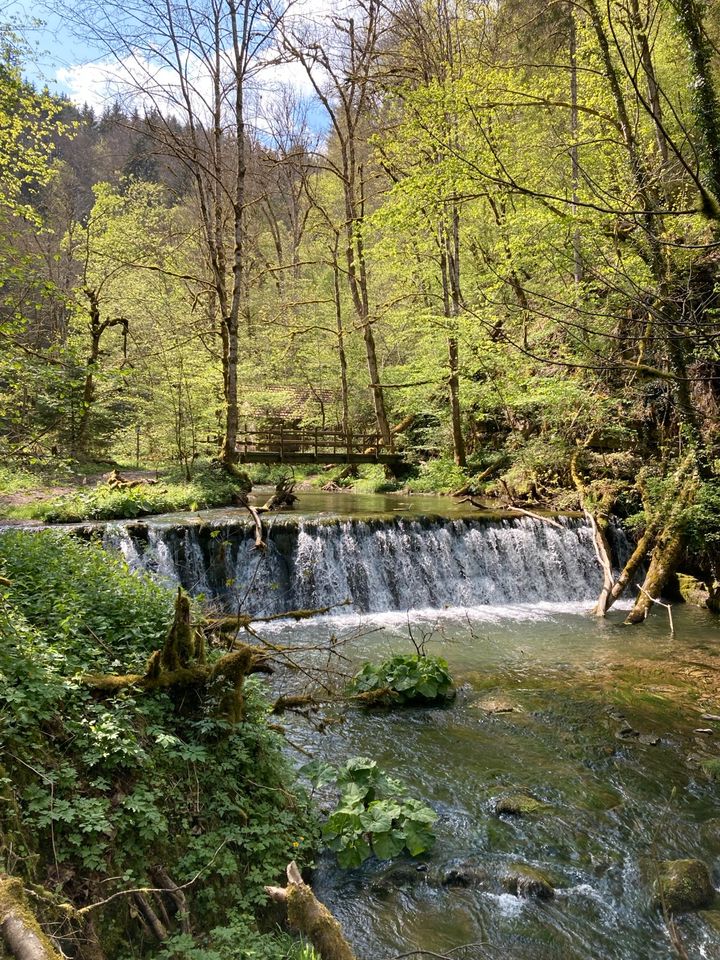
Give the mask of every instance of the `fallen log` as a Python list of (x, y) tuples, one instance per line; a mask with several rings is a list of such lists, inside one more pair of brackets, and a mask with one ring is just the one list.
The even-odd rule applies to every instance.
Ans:
[(36, 918), (28, 906), (22, 882), (18, 878), (4, 875), (0, 877), (0, 930), (5, 946), (14, 960), (62, 960), (61, 954), (56, 950), (51, 941), (43, 932)]
[(317, 899), (309, 886), (304, 883), (296, 863), (292, 861), (287, 868), (288, 883), (286, 887), (265, 886), (265, 891), (273, 901), (287, 905), (289, 924), (297, 931), (308, 938), (322, 960), (357, 960), (338, 923), (326, 906)]

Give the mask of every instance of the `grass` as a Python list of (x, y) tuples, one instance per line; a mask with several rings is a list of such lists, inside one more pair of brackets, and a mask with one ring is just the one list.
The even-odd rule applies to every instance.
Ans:
[(198, 469), (190, 482), (182, 481), (171, 475), (167, 481), (153, 485), (143, 484), (134, 488), (114, 489), (104, 483), (82, 489), (67, 495), (40, 500), (6, 508), (4, 515), (10, 519), (34, 519), (52, 523), (59, 523), (136, 518), (141, 516), (187, 510), (193, 511), (229, 505), (241, 488), (241, 484), (218, 469), (204, 467)]
[(0, 495), (8, 495), (35, 488), (38, 484), (38, 478), (26, 469), (0, 465)]

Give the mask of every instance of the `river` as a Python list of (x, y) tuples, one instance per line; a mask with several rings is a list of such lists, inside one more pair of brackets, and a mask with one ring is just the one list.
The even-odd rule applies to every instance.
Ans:
[[(447, 659), (460, 693), (450, 707), (373, 713), (361, 710), (326, 711), (321, 724), (290, 716), (284, 719), (294, 746), (338, 763), (352, 755), (369, 756), (439, 812), (435, 850), (422, 860), (370, 861), (356, 871), (340, 871), (330, 854), (320, 858), (314, 881), (316, 891), (339, 917), (360, 958), (367, 960), (420, 950), (461, 957), (514, 960), (660, 960), (674, 956), (663, 921), (650, 902), (657, 861), (697, 856), (720, 878), (720, 784), (712, 779), (706, 763), (719, 755), (720, 715), (720, 632), (717, 619), (693, 607), (675, 607), (676, 636), (670, 635), (666, 611), (656, 609), (643, 627), (622, 627), (622, 609), (599, 621), (587, 613), (601, 581), (589, 529), (581, 517), (548, 521), (474, 512), (447, 499), (303, 495), (296, 511), (271, 520), (267, 553), (257, 552), (244, 515), (230, 511), (106, 527), (106, 543), (122, 550), (130, 563), (168, 581), (177, 581), (224, 609), (270, 615), (294, 608), (336, 606), (327, 614), (295, 625), (282, 620), (262, 627), (274, 641), (293, 645), (318, 644), (331, 636), (350, 664), (412, 650), (409, 634)], [(720, 959), (720, 909), (679, 917), (679, 931), (690, 958)], [(503, 877), (519, 863), (542, 870), (556, 887), (553, 899), (520, 898), (504, 890)], [(527, 818), (495, 813), (497, 799), (522, 790), (544, 803), (542, 812)], [(619, 530), (614, 543), (619, 559), (628, 547)]]

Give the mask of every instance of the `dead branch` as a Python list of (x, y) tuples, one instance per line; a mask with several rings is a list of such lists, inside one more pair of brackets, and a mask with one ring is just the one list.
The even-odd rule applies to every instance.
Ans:
[(27, 904), (23, 884), (19, 878), (3, 875), (0, 879), (0, 931), (4, 942), (11, 956), (17, 960), (61, 960), (61, 955), (55, 948), (50, 940), (43, 932), (37, 920)]

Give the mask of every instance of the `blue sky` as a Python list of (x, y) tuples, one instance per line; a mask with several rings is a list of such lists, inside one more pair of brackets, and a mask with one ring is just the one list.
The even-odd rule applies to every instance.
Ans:
[[(101, 54), (76, 38), (51, 5), (46, 6), (26, 0), (11, 0), (0, 8), (0, 18), (5, 20), (12, 18), (18, 25), (21, 32), (33, 51), (26, 61), (24, 72), (27, 78), (38, 85), (48, 85), (52, 92), (72, 94), (79, 92), (77, 83), (73, 83), (73, 76), (80, 67), (101, 59)], [(43, 21), (39, 26), (35, 21)]]
[[(113, 101), (112, 91), (108, 89), (108, 74), (119, 75), (116, 61), (109, 59), (106, 51), (80, 40), (63, 20), (51, 0), (0, 0), (0, 21), (13, 18), (34, 52), (27, 58), (24, 72), (27, 78), (39, 86), (47, 85), (51, 92), (66, 94), (80, 106), (87, 103), (98, 113)], [(299, 64), (284, 63), (270, 68), (264, 72), (262, 100), (265, 105), (271, 104), (281, 87), (289, 86), (305, 98), (313, 95), (306, 73)], [(337, 8), (338, 0), (296, 0), (295, 9), (304, 16), (321, 17), (330, 10)], [(318, 104), (311, 109), (311, 125), (318, 133), (327, 129), (327, 120)], [(259, 129), (263, 129), (259, 113), (255, 118)], [(135, 102), (142, 109), (142, 96)]]

